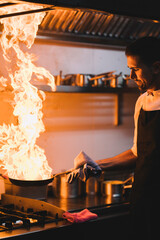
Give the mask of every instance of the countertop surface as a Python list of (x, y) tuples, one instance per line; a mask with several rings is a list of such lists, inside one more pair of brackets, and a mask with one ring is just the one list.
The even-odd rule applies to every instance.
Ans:
[(85, 196), (80, 196), (76, 198), (58, 198), (51, 196), (50, 195), (47, 199), (47, 202), (56, 206), (59, 207), (65, 211), (76, 211), (81, 210), (85, 208), (91, 209), (96, 208), (103, 208), (107, 206), (111, 206), (110, 207), (117, 205), (129, 204), (128, 198), (112, 198), (108, 196), (92, 195), (83, 195)]

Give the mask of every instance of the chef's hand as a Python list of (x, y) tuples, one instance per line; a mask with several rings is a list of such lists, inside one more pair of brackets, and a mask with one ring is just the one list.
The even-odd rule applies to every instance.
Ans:
[(97, 164), (96, 168), (94, 165), (94, 167), (90, 165), (87, 163), (84, 164), (84, 165), (79, 168), (74, 170), (70, 173), (67, 176), (67, 181), (68, 183), (72, 183), (75, 179), (79, 178), (81, 180), (85, 182), (89, 177), (100, 177), (102, 171), (100, 167)]

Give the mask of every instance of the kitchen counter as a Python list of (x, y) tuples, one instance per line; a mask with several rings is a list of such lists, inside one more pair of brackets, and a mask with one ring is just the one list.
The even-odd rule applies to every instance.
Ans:
[(129, 204), (129, 202), (127, 198), (111, 198), (107, 196), (104, 197), (99, 195), (86, 195), (76, 198), (67, 198), (69, 199), (63, 198), (55, 198), (57, 197), (50, 196), (47, 198), (47, 202), (61, 208), (65, 211), (71, 211), (69, 212), (78, 211), (82, 209), (87, 208), (89, 208), (87, 209), (106, 207), (109, 206), (111, 207), (115, 205), (118, 205)]
[(117, 240), (117, 237), (123, 237), (123, 240), (128, 240), (129, 230), (129, 212), (130, 206), (128, 201), (126, 198), (120, 199), (116, 198), (111, 200), (109, 197), (103, 197), (99, 195), (91, 196), (87, 195), (72, 199), (56, 198), (51, 195), (48, 195), (47, 202), (61, 208), (65, 211), (76, 212), (81, 210), (87, 208), (98, 215), (98, 218), (87, 222), (79, 223), (71, 223), (63, 219), (59, 219), (59, 221), (48, 223), (43, 226), (33, 226), (29, 229), (17, 229), (13, 231), (6, 231), (0, 233), (0, 239), (11, 240), (29, 240), (40, 240), (49, 239), (53, 236), (54, 240), (56, 238), (60, 240), (66, 238), (72, 240), (89, 240), (87, 239), (96, 240), (101, 236), (105, 236), (111, 240)]
[[(50, 204), (53, 204), (67, 211), (73, 212), (77, 212), (87, 207), (91, 212), (97, 213), (98, 217), (97, 219), (82, 223), (76, 224), (72, 224), (66, 221), (66, 222), (61, 229), (61, 234), (68, 236), (70, 240), (73, 239), (82, 239), (84, 240), (93, 239), (97, 240), (101, 235), (106, 237), (111, 240), (117, 239), (117, 237), (123, 237), (123, 240), (129, 240), (129, 216), (130, 206), (129, 202), (127, 198), (119, 199), (118, 198), (110, 199), (109, 197), (105, 197), (97, 195), (93, 196), (86, 195), (73, 199), (56, 198), (49, 196), (47, 200)], [(60, 230), (54, 231), (54, 235), (57, 231), (59, 235), (60, 234)]]

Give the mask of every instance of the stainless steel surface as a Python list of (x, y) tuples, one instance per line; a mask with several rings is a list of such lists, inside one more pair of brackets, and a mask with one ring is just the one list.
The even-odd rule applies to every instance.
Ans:
[(27, 2), (46, 4), (58, 6), (74, 8), (79, 9), (84, 9), (91, 10), (89, 9), (95, 10), (101, 12), (107, 12), (116, 13), (121, 15), (137, 17), (142, 18), (155, 19), (159, 19), (159, 3), (158, 1), (154, 1), (153, 3), (149, 1), (144, 3), (143, 1), (135, 0), (131, 2), (132, 1), (125, 0), (121, 1), (113, 0), (106, 1), (100, 0), (99, 1), (81, 0), (76, 1), (74, 0), (28, 0)]
[(124, 46), (130, 42), (140, 37), (151, 36), (160, 37), (160, 22), (158, 21), (143, 19), (133, 18), (131, 17), (104, 12), (88, 11), (83, 9), (79, 10), (75, 9), (56, 9), (56, 10), (48, 12), (41, 24), (38, 33), (39, 37), (41, 35), (50, 38), (50, 39), (70, 41), (91, 43), (95, 44)]
[(48, 185), (36, 186), (19, 186), (12, 184), (9, 180), (5, 179), (4, 181), (5, 185), (5, 193), (8, 194), (15, 196), (18, 196), (27, 198), (43, 200), (46, 200), (47, 198)]
[[(81, 210), (87, 208), (92, 212), (98, 213), (98, 217), (97, 221), (101, 226), (101, 220), (104, 221), (104, 218), (108, 219), (117, 216), (121, 216), (122, 214), (126, 214), (126, 210), (130, 208), (127, 200), (114, 199), (114, 203), (109, 201), (108, 197), (92, 196), (87, 195), (87, 196), (75, 199), (66, 199), (56, 198), (56, 199), (52, 197), (45, 202), (17, 197), (8, 195), (10, 199), (6, 198), (4, 202), (3, 200), (3, 205), (10, 205), (14, 204), (17, 210), (23, 211), (27, 212), (27, 209), (35, 209), (35, 211), (46, 211), (52, 216), (56, 218), (58, 212), (58, 216), (61, 217), (64, 211), (69, 211), (76, 212)], [(65, 220), (59, 219), (60, 220), (49, 223), (46, 223), (44, 226), (34, 225), (27, 229), (23, 227), (22, 228), (14, 229), (7, 231), (0, 232), (0, 239), (16, 239), (23, 239), (27, 240), (29, 239), (33, 240), (37, 239), (41, 240), (48, 239), (52, 236), (58, 239), (63, 239), (65, 236), (71, 239), (75, 239), (75, 232), (78, 237), (80, 232), (81, 234), (80, 239), (84, 239), (84, 232), (88, 231), (89, 235), (86, 239), (90, 239), (91, 235), (90, 235), (92, 231), (93, 235), (92, 239), (94, 239), (95, 231), (93, 231), (93, 226), (96, 226), (92, 222), (83, 224), (79, 224), (80, 230), (78, 233), (77, 230), (78, 224), (71, 224)], [(85, 229), (80, 228), (84, 225), (88, 227)], [(106, 232), (107, 222), (104, 228)], [(71, 226), (71, 231), (67, 232)], [(98, 228), (98, 237), (100, 232)], [(92, 227), (88, 229), (89, 225)], [(63, 230), (66, 229), (66, 232)]]
[(65, 211), (58, 207), (57, 207), (46, 202), (34, 199), (26, 198), (23, 197), (10, 195), (6, 194), (2, 194), (2, 199), (1, 204), (6, 205), (10, 204), (14, 204), (15, 205), (17, 209), (22, 209), (22, 206), (24, 211), (27, 211), (28, 208), (31, 208), (35, 210), (33, 211), (44, 210), (45, 210), (49, 212), (51, 216), (56, 216), (56, 213), (58, 213), (60, 218), (64, 212)]
[[(1, 216), (0, 229), (0, 239), (14, 239), (26, 239), (25, 236), (30, 239), (35, 239), (39, 238), (43, 231), (50, 228), (56, 228), (63, 225), (62, 216), (64, 210), (52, 204), (42, 201), (23, 197), (15, 196), (7, 194), (3, 194), (0, 207)], [(33, 238), (33, 234), (37, 234), (35, 233), (39, 233), (38, 237), (37, 235)]]
[[(0, 18), (10, 17), (44, 11), (46, 11), (46, 15), (41, 24), (38, 33), (38, 37), (44, 37), (55, 40), (71, 41), (104, 45), (110, 45), (116, 47), (121, 47), (121, 48), (130, 42), (140, 37), (147, 36), (151, 36), (160, 37), (160, 22), (159, 11), (157, 15), (157, 9), (155, 4), (152, 4), (148, 10), (146, 2), (145, 4), (145, 10), (143, 5), (143, 11), (139, 10), (142, 9), (136, 5), (134, 0), (133, 6), (128, 5), (127, 0), (122, 4), (117, 2), (114, 6), (113, 1), (107, 1), (107, 3), (87, 1), (77, 1), (71, 0), (69, 1), (59, 0), (39, 1), (5, 1), (0, 4), (0, 8), (2, 7), (25, 3), (25, 2), (40, 3), (42, 8), (40, 9), (38, 3), (36, 8), (32, 10), (32, 4), (30, 4), (31, 8), (26, 11), (15, 12), (7, 14), (0, 14)], [(0, 30), (4, 27), (0, 26)]]
[[(4, 13), (0, 12), (0, 19), (11, 17), (23, 15), (35, 13), (47, 11), (53, 10), (55, 8), (51, 5), (45, 5), (45, 4), (43, 5), (37, 4), (37, 8), (35, 8), (35, 4), (34, 3), (34, 8), (31, 6), (33, 6), (31, 3), (30, 5), (30, 9), (26, 10), (24, 8), (24, 11), (15, 11), (14, 7), (13, 9), (14, 10), (8, 13), (2, 14)], [(11, 9), (10, 7), (15, 6), (17, 7), (19, 4), (24, 4), (24, 1), (20, 1), (16, 0), (12, 1), (13, 0), (9, 1), (6, 1), (8, 0), (4, 1), (2, 0), (0, 4), (0, 8), (5, 8), (7, 7)]]

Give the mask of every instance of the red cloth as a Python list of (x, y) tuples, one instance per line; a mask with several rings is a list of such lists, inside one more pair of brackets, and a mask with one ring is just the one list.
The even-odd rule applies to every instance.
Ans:
[(91, 212), (87, 209), (85, 209), (79, 212), (71, 213), (67, 212), (63, 213), (63, 218), (67, 219), (70, 222), (75, 223), (79, 223), (94, 219), (95, 219), (99, 216), (96, 214)]

